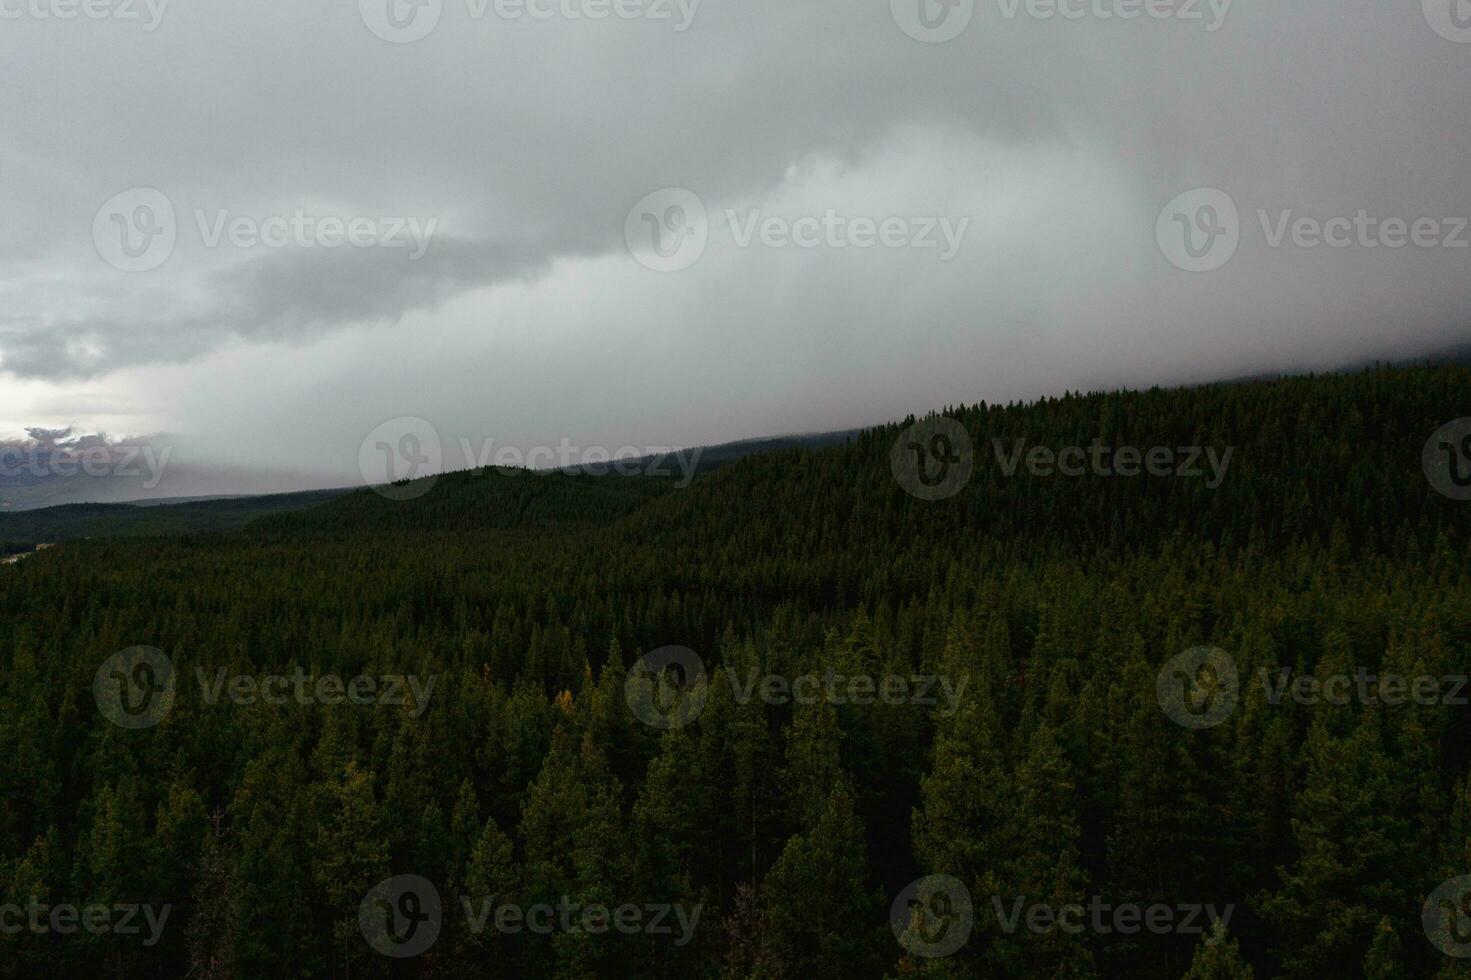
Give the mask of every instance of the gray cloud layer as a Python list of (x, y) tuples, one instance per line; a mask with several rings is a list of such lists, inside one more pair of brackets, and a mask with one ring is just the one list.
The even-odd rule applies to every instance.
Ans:
[[(1018, 397), (1071, 385), (1187, 381), (1281, 365), (1332, 364), (1365, 355), (1410, 354), (1466, 333), (1471, 249), (1271, 247), (1257, 215), (1450, 219), (1471, 214), (1470, 47), (1438, 36), (1417, 4), (1288, 4), (1235, 0), (1216, 31), (1206, 2), (1199, 20), (1006, 17), (1007, 0), (979, 0), (969, 29), (948, 44), (919, 44), (899, 30), (887, 0), (703, 1), (686, 31), (662, 20), (474, 19), (466, 0), (445, 0), (439, 27), (421, 42), (397, 45), (373, 36), (355, 3), (174, 0), (153, 32), (127, 21), (0, 20), (0, 371), (84, 399), (100, 378), (157, 396), (165, 421), (229, 438), (237, 453), (282, 453), (237, 431), (310, 418), (313, 434), (290, 463), (346, 473), (360, 436), (392, 414), (433, 415), (447, 435), (711, 440), (796, 428), (842, 427), (959, 399)], [(783, 215), (964, 216), (971, 221), (961, 254), (946, 264), (929, 253), (733, 246), (725, 209)], [(299, 209), (316, 216), (414, 217), (438, 222), (423, 259), (385, 248), (208, 247), (194, 215), (289, 216)], [(711, 248), (694, 268), (661, 277), (624, 253), (623, 220), (639, 197), (669, 185), (697, 190), (711, 216)], [(1222, 270), (1192, 275), (1170, 265), (1155, 242), (1156, 216), (1175, 195), (1201, 185), (1224, 189), (1241, 209), (1241, 247)], [(161, 268), (131, 275), (106, 266), (93, 243), (93, 218), (104, 201), (135, 186), (163, 190), (178, 213), (178, 247)], [(268, 403), (203, 397), (169, 365), (186, 365), (209, 385), (271, 383), (286, 394)]]

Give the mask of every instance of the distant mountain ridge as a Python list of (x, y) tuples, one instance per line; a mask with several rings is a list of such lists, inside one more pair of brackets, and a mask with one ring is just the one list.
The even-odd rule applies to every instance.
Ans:
[[(90, 504), (166, 506), (207, 501), (289, 495), (304, 492), (296, 488), (312, 485), (309, 477), (292, 480), (289, 475), (184, 467), (167, 460), (160, 447), (139, 442), (138, 446), (155, 452), (159, 458), (147, 457), (134, 461), (142, 474), (95, 476), (78, 473), (58, 474), (45, 462), (47, 453), (60, 451), (59, 447), (32, 447), (27, 456), (41, 454), (34, 466), (29, 459), (19, 467), (7, 458), (0, 458), (0, 518), (21, 512), (67, 505)], [(851, 440), (881, 424), (831, 431), (765, 436), (683, 449), (687, 458), (698, 451), (695, 473), (708, 473), (751, 455), (793, 449), (819, 450)], [(1249, 383), (1312, 374), (1348, 374), (1374, 366), (1471, 365), (1471, 341), (1440, 346), (1414, 358), (1361, 358), (1327, 371), (1297, 367), (1267, 372), (1255, 372), (1207, 383)], [(661, 457), (648, 456), (623, 462), (623, 469), (645, 472), (660, 464)], [(84, 437), (76, 442), (79, 446), (101, 437)], [(347, 493), (350, 488), (321, 491)], [(561, 471), (578, 473), (576, 466)], [(128, 524), (139, 525), (136, 515)], [(0, 452), (8, 444), (0, 442)]]
[(303, 509), (324, 503), (351, 491), (329, 490), (272, 495), (131, 503), (75, 504), (0, 514), (0, 552), (12, 553), (29, 550), (38, 543), (57, 543), (90, 537), (145, 536), (227, 531), (243, 527), (258, 517), (282, 511)]
[[(693, 467), (692, 473), (680, 473), (670, 454), (622, 461), (621, 472), (648, 475), (645, 481), (623, 484), (618, 489), (577, 467), (529, 471), (470, 470), (439, 475), (436, 501), (410, 508), (418, 521), (437, 513), (437, 519), (477, 527), (545, 526), (571, 515), (598, 525), (626, 513), (645, 500), (661, 495), (674, 482), (659, 476), (706, 476), (749, 458), (789, 452), (818, 452), (856, 443), (897, 424), (892, 422), (868, 427), (747, 439), (679, 451)], [(402, 509), (367, 488), (340, 488), (267, 495), (218, 495), (101, 503), (77, 503), (12, 512), (0, 511), (0, 552), (24, 551), (41, 542), (58, 542), (81, 538), (221, 532), (241, 528), (260, 517), (273, 519), (267, 526), (289, 527), (288, 515), (340, 501), (336, 520), (366, 528), (376, 521), (401, 519)], [(1303, 376), (1276, 374), (1154, 390), (1166, 392), (1303, 380)], [(1471, 364), (1470, 344), (1450, 347), (1412, 363), (1447, 368)], [(1380, 362), (1316, 374), (1320, 377), (1347, 376), (1375, 366), (1390, 370), (1414, 369)], [(1073, 398), (1141, 397), (1141, 392), (1123, 390), (1066, 396)], [(1016, 410), (1059, 399), (1055, 398), (1011, 405)], [(468, 502), (475, 506), (468, 511), (459, 504)]]

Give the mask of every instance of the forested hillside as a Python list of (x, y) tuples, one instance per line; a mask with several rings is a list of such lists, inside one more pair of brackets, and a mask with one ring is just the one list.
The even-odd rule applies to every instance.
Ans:
[[(1471, 504), (1441, 491), (1421, 460), (1431, 434), (1471, 412), (1471, 367), (1448, 366), (946, 408), (974, 448), (909, 436), (912, 420), (854, 435), (844, 446), (751, 455), (679, 487), (651, 477), (457, 473), (409, 501), (365, 491), (218, 535), (72, 541), (0, 572), (0, 902), (50, 927), (0, 928), (0, 976), (865, 978), (874, 977), (1469, 977), (1471, 863), (1471, 713), (1456, 680), (1471, 670)], [(963, 460), (971, 475), (947, 500), (925, 500), (901, 475), (909, 451)], [(106, 907), (108, 928), (65, 928), (50, 909)], [(1169, 450), (1169, 467), (1128, 466), (1122, 448)], [(1088, 460), (1070, 476), (1046, 458)]]
[(310, 507), (341, 495), (346, 491), (328, 490), (285, 494), (167, 503), (100, 504), (72, 504), (11, 513), (0, 513), (0, 551), (30, 551), (37, 543), (52, 543), (97, 536), (151, 536), (235, 530), (266, 514)]

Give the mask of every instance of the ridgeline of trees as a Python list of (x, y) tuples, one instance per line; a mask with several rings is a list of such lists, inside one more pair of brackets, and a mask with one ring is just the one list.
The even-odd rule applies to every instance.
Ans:
[[(1441, 883), (1471, 872), (1471, 710), (1455, 702), (1351, 696), (1344, 705), (1270, 696), (1281, 677), (1448, 677), (1471, 672), (1471, 505), (1436, 493), (1420, 466), (1430, 433), (1471, 411), (1471, 368), (1439, 367), (949, 408), (975, 444), (975, 474), (957, 497), (924, 503), (895, 482), (889, 454), (904, 425), (865, 431), (839, 447), (760, 454), (725, 465), (681, 490), (653, 478), (455, 473), (408, 502), (362, 492), (224, 534), (74, 541), (0, 570), (0, 903), (170, 907), (160, 936), (12, 931), (0, 913), (0, 976), (865, 978), (872, 977), (1469, 977), (1471, 962), (1442, 954), (1422, 926), (1422, 905)], [(1029, 446), (1233, 448), (1221, 485), (1200, 477), (1004, 474), (1018, 440)], [(676, 644), (697, 651), (710, 678), (697, 719), (682, 727), (654, 728), (634, 713), (624, 682), (641, 655)], [(373, 887), (395, 875), (421, 875), (443, 900), (437, 940), (415, 957), (386, 957), (365, 938), (359, 912)], [(128, 647), (156, 647), (174, 666), (174, 702), (151, 727), (125, 728), (106, 718), (93, 691), (100, 666)], [(770, 703), (746, 693), (747, 678), (943, 678), (957, 696), (937, 703)], [(1199, 646), (1224, 650), (1239, 681), (1235, 706), (1211, 728), (1179, 725), (1161, 704), (1161, 668)], [(410, 677), (435, 686), (396, 705), (207, 696), (219, 677)], [(1018, 898), (1026, 905), (1229, 909), (1221, 930), (1098, 929), (1008, 927)], [(662, 933), (577, 929), (473, 929), (470, 907), (673, 907)], [(970, 937), (948, 956), (931, 957), (924, 914), (898, 939), (890, 905), (915, 880), (939, 875), (965, 886)], [(1222, 704), (1218, 671), (1183, 689), (1193, 707)], [(388, 903), (411, 919), (422, 906)]]

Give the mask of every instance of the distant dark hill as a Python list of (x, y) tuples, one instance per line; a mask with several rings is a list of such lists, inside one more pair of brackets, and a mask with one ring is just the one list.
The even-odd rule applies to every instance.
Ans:
[(645, 502), (671, 490), (672, 480), (653, 477), (594, 476), (487, 469), (446, 474), (430, 480), (399, 484), (381, 489), (360, 489), (316, 507), (264, 517), (251, 526), (260, 533), (319, 533), (348, 534), (415, 530), (440, 533), (521, 528), (582, 527), (607, 524), (634, 511)]
[(251, 497), (200, 500), (177, 503), (154, 502), (135, 504), (74, 504), (0, 515), (0, 548), (10, 551), (28, 550), (37, 543), (66, 541), (91, 537), (172, 535), (235, 530), (263, 515), (315, 506), (340, 496), (347, 491), (327, 490)]
[(357, 490), (318, 506), (269, 516), (251, 525), (260, 533), (304, 534), (317, 533), (348, 534), (373, 531), (418, 530), (431, 533), (538, 528), (584, 528), (607, 525), (629, 515), (647, 503), (675, 491), (684, 491), (691, 476), (704, 476), (749, 457), (807, 455), (843, 445), (858, 437), (863, 430), (756, 439), (702, 448), (684, 454), (685, 466), (693, 465), (693, 473), (685, 472), (673, 456), (652, 456), (623, 462), (619, 468), (638, 475), (625, 476), (611, 471), (595, 474), (576, 470), (538, 471), (489, 468), (443, 474), (436, 478), (381, 488)]
[(310, 509), (336, 501), (336, 505), (300, 521), (265, 522), (262, 530), (293, 531), (401, 526), (493, 529), (605, 524), (690, 476), (706, 474), (748, 456), (793, 449), (816, 450), (846, 442), (863, 430), (754, 439), (699, 449), (693, 475), (683, 472), (673, 457), (648, 457), (623, 463), (625, 470), (665, 474), (626, 478), (567, 472), (461, 471), (440, 476), (427, 500), (394, 500), (362, 487), (259, 496), (246, 495), (103, 503), (68, 504), (0, 514), (0, 552), (25, 551), (37, 544), (91, 537), (171, 535), (235, 530), (258, 518)]

